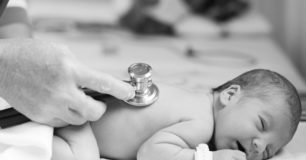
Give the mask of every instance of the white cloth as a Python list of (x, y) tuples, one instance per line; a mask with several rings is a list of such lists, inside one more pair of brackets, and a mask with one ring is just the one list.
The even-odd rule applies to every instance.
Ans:
[[(4, 129), (0, 129), (0, 160), (50, 160), (52, 153), (53, 129), (52, 127), (33, 122), (28, 122), (17, 126), (11, 127)], [(2, 110), (10, 107), (8, 103), (0, 97), (0, 110)]]
[(39, 124), (34, 122), (28, 122), (23, 124), (16, 126), (4, 129), (0, 129), (0, 159), (3, 160), (51, 160), (52, 150), (53, 128), (48, 126)]

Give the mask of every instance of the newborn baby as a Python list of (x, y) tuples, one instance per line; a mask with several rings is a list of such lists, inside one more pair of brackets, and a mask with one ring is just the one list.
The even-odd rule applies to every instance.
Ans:
[(100, 156), (105, 158), (116, 159), (159, 160), (176, 159), (193, 160), (197, 145), (202, 144), (207, 144), (212, 152), (213, 160), (259, 160), (271, 158), (285, 145), (291, 140), (296, 130), (301, 112), (301, 103), (295, 87), (285, 78), (277, 73), (268, 70), (259, 69), (246, 72), (205, 94), (193, 93), (166, 85), (158, 84), (160, 91), (160, 97), (158, 101), (150, 106), (138, 108), (112, 97), (101, 98), (107, 105), (107, 112), (97, 121), (81, 126), (73, 126), (57, 129), (54, 136), (53, 159), (75, 159), (98, 160)]

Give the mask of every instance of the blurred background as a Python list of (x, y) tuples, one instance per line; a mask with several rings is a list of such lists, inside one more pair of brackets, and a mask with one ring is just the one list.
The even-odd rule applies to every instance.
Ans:
[[(248, 14), (245, 12), (254, 12), (253, 17), (248, 20), (244, 19), (245, 23), (241, 20), (240, 24), (236, 24), (235, 32), (253, 32), (269, 34), (286, 55), (294, 64), (305, 80), (306, 74), (306, 63), (306, 52), (305, 43), (306, 21), (304, 17), (305, 13), (306, 2), (303, 0), (245, 0), (244, 2), (248, 4), (247, 10), (240, 14)], [(110, 24), (112, 25), (118, 22), (118, 20), (129, 8), (133, 0), (85, 0), (28, 0), (29, 4), (29, 13), (33, 24), (38, 23), (39, 19), (57, 19), (58, 21), (63, 20), (67, 24), (58, 24), (59, 26), (54, 26), (59, 30), (63, 30), (76, 20), (83, 21)], [(207, 33), (206, 34), (210, 36), (218, 31), (214, 28), (214, 24), (206, 24)], [(43, 24), (36, 24), (35, 29), (39, 29)], [(171, 11), (176, 9), (178, 10), (181, 8), (172, 8)], [(97, 26), (92, 28), (97, 28)]]
[(305, 15), (306, 3), (304, 0), (252, 0), (253, 5), (269, 22), (273, 28), (272, 36), (277, 42), (286, 52), (290, 58), (298, 68), (303, 75), (305, 79), (306, 76), (306, 44), (305, 46), (306, 40), (306, 21), (303, 15)]

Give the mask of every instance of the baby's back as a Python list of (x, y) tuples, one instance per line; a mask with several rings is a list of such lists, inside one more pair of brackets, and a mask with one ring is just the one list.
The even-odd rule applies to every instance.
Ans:
[(100, 153), (103, 157), (119, 159), (131, 159), (135, 158), (137, 151), (143, 142), (149, 138), (158, 131), (168, 126), (184, 121), (206, 117), (211, 117), (211, 106), (207, 97), (204, 95), (195, 94), (182, 90), (163, 85), (159, 85), (160, 93), (160, 97), (158, 101), (151, 106), (143, 107), (138, 107), (127, 105), (125, 102), (112, 98), (107, 99), (106, 102), (108, 107), (106, 112), (101, 119), (91, 124), (96, 137), (100, 151)]

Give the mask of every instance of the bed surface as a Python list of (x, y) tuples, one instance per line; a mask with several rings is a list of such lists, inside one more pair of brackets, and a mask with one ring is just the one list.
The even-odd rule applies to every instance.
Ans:
[(142, 37), (132, 36), (128, 34), (117, 33), (113, 34), (106, 33), (98, 38), (91, 36), (92, 37), (73, 36), (59, 37), (53, 34), (51, 35), (45, 34), (37, 36), (40, 38), (57, 41), (68, 45), (79, 60), (93, 68), (110, 73), (122, 79), (128, 79), (127, 70), (128, 66), (136, 62), (144, 62), (150, 64), (153, 68), (153, 80), (176, 84), (192, 89), (199, 90), (219, 85), (245, 71), (257, 68), (271, 69), (287, 77), (296, 87), (301, 92), (306, 91), (306, 86), (301, 76), (284, 52), (270, 39), (266, 37), (245, 38), (241, 37), (223, 39), (219, 38), (209, 39), (198, 39), (154, 37)]

